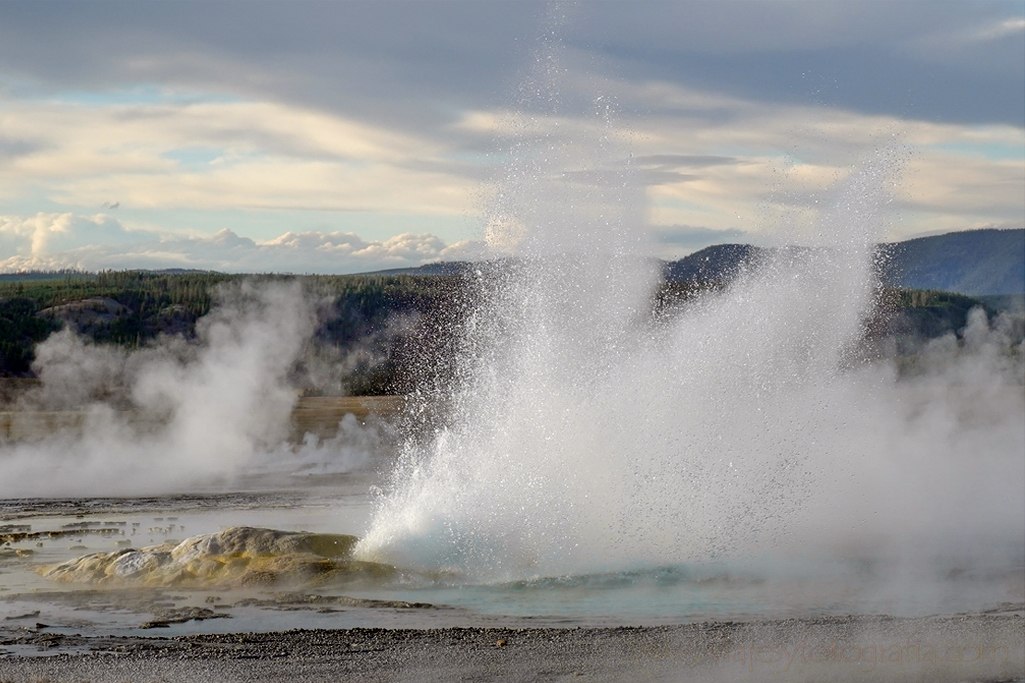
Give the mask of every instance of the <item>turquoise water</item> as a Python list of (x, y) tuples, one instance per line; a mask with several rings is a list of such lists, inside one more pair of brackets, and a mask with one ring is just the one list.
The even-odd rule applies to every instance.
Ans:
[[(0, 501), (0, 526), (55, 533), (11, 543), (0, 556), (0, 628), (40, 623), (57, 632), (166, 635), (184, 633), (281, 630), (290, 628), (415, 627), (494, 625), (521, 626), (654, 625), (716, 620), (740, 620), (851, 614), (927, 615), (1021, 608), (1025, 586), (1024, 549), (1008, 548), (1004, 559), (973, 567), (965, 558), (936, 558), (929, 571), (904, 568), (897, 558), (743, 558), (609, 572), (482, 583), (459, 575), (406, 572), (381, 580), (283, 586), (221, 586), (160, 589), (127, 586), (119, 588), (57, 583), (41, 577), (35, 569), (89, 553), (152, 545), (236, 526), (254, 526), (284, 530), (358, 534), (366, 527), (372, 511), (366, 477), (335, 478), (328, 483), (283, 490), (149, 498)], [(158, 631), (139, 629), (161, 609), (205, 607), (228, 617), (180, 622)], [(336, 597), (431, 604), (414, 607), (329, 602)], [(327, 603), (295, 604), (295, 595), (317, 595)]]
[(501, 615), (577, 625), (643, 625), (687, 623), (710, 620), (740, 620), (856, 614), (885, 614), (895, 616), (918, 616), (982, 611), (1021, 602), (1025, 571), (1010, 556), (1006, 564), (981, 571), (897, 577), (897, 568), (881, 566), (868, 571), (839, 562), (798, 571), (767, 565), (760, 571), (749, 564), (732, 567), (724, 562), (697, 566), (677, 566), (583, 576), (549, 577), (495, 584), (477, 584), (452, 582), (358, 592), (367, 597), (425, 602), (460, 607), (477, 614), (493, 616)]

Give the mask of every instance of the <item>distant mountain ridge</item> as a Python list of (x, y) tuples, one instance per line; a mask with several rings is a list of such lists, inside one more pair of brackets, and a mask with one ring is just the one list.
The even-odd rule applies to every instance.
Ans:
[(675, 261), (666, 262), (663, 269), (663, 276), (670, 281), (685, 283), (712, 284), (729, 282), (744, 267), (772, 250), (745, 244), (722, 244), (707, 247)]
[[(971, 296), (1000, 296), (1025, 294), (1025, 229), (982, 229), (916, 238), (905, 241), (878, 245), (882, 280), (887, 285), (904, 289), (946, 291)], [(771, 250), (742, 244), (725, 244), (708, 247), (676, 261), (667, 262), (665, 269), (667, 279), (685, 282), (725, 282), (730, 280), (740, 268)]]
[(462, 275), (470, 266), (472, 262), (462, 261), (441, 261), (425, 264), (420, 266), (395, 268), (381, 270), (362, 273), (360, 275), (396, 276), (405, 275), (421, 276), (444, 275)]
[[(1019, 229), (980, 229), (916, 238), (900, 242), (880, 244), (877, 248), (884, 257), (881, 275), (885, 285), (907, 289), (947, 291), (972, 296), (1001, 296), (1025, 294), (1025, 228)], [(663, 263), (666, 280), (684, 283), (726, 283), (741, 269), (771, 249), (745, 244), (722, 244), (707, 247), (680, 259)], [(382, 275), (459, 275), (471, 267), (469, 262), (435, 262), (418, 267), (378, 271), (367, 274)]]
[(1025, 293), (1025, 229), (982, 229), (917, 238), (897, 243), (882, 245), (888, 256), (882, 275), (887, 284), (904, 288), (950, 291), (970, 295), (1008, 295)]

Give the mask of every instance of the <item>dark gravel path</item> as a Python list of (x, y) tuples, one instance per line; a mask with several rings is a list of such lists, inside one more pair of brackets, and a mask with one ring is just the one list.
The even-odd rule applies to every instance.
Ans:
[(850, 617), (736, 623), (728, 622), (643, 628), (515, 629), (476, 628), (423, 630), (377, 629), (319, 630), (143, 638), (84, 637), (18, 630), (0, 631), (0, 683), (82, 683), (210, 681), (224, 682), (391, 681), (461, 680), (466, 681), (931, 681), (1025, 681), (1025, 621), (1020, 614), (905, 619)]

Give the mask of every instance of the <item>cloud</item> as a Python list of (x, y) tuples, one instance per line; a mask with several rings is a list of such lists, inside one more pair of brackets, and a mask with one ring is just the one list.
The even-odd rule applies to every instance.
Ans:
[(1022, 127), (1025, 116), (1025, 34), (1017, 29), (1023, 17), (1020, 4), (991, 3), (986, 5), (942, 2), (864, 3), (820, 2), (812, 12), (806, 2), (760, 2), (756, 0), (726, 3), (641, 3), (643, 9), (604, 3), (571, 23), (569, 41), (575, 47), (599, 53), (611, 65), (607, 72), (639, 82), (656, 80), (768, 104), (832, 106), (864, 114), (898, 116), (945, 123), (1004, 124)]
[(41, 12), (31, 7), (7, 8), (0, 26), (0, 60), (9, 71), (48, 87), (109, 91), (124, 83), (161, 83), (173, 87), (232, 93), (243, 98), (295, 103), (405, 130), (442, 127), (447, 122), (450, 102), (477, 101), (490, 90), (497, 100), (496, 82), (511, 81), (526, 51), (518, 37), (533, 35), (540, 3), (505, 11), (473, 2), (353, 2), (337, 5), (312, 2), (254, 4), (230, 0), (206, 4), (202, 12), (108, 0), (86, 11), (66, 3), (60, 12)]
[(287, 208), (332, 210), (399, 211), (433, 214), (461, 214), (477, 180), (466, 166), (446, 165), (439, 142), (298, 107), (261, 102), (100, 106), (63, 102), (1, 100), (8, 109), (11, 138), (43, 141), (32, 148), (20, 146), (17, 155), (0, 156), (1, 193), (16, 198), (45, 186), (49, 196), (67, 206), (92, 207), (115, 196), (125, 206), (149, 208)]
[(288, 232), (267, 241), (257, 241), (224, 229), (211, 236), (188, 236), (129, 229), (108, 215), (39, 214), (28, 218), (14, 216), (0, 217), (0, 248), (7, 257), (0, 259), (0, 273), (39, 269), (76, 268), (88, 270), (142, 268), (189, 268), (230, 272), (346, 273), (415, 266), (441, 260), (477, 258), (483, 254), (480, 245), (469, 241), (447, 244), (435, 235), (404, 233), (381, 240), (367, 240), (351, 232)]
[(631, 163), (643, 167), (649, 166), (661, 169), (669, 169), (682, 167), (691, 168), (702, 168), (713, 166), (732, 165), (742, 162), (738, 159), (732, 157), (709, 155), (669, 154), (653, 154), (631, 158)]
[[(647, 221), (654, 226), (699, 225), (718, 231), (740, 228), (753, 235), (774, 230), (781, 215), (805, 212), (831, 183), (850, 172), (871, 150), (896, 139), (919, 150), (891, 208), (908, 211), (903, 224), (892, 211), (888, 219), (906, 233), (967, 227), (1025, 221), (1020, 195), (1021, 169), (1015, 158), (989, 158), (991, 151), (1023, 149), (1025, 132), (1014, 127), (935, 124), (812, 107), (771, 105), (680, 87), (668, 82), (637, 82), (604, 77), (593, 86), (610, 101), (633, 103), (612, 114), (612, 123), (599, 112), (580, 116), (523, 113), (503, 108), (467, 111), (452, 125), (466, 144), (448, 148), (444, 139), (407, 134), (293, 106), (247, 101), (88, 105), (42, 101), (12, 102), (12, 137), (35, 140), (36, 148), (16, 158), (0, 159), (0, 194), (10, 199), (39, 196), (78, 215), (116, 199), (124, 219), (170, 233), (145, 212), (187, 211), (206, 216), (205, 225), (230, 226), (240, 235), (248, 234), (244, 215), (239, 221), (231, 212), (265, 213), (279, 218), (264, 220), (262, 242), (274, 240), (286, 225), (305, 233), (366, 233), (367, 216), (434, 217), (430, 224), (376, 220), (377, 241), (384, 243), (386, 230), (443, 235), (447, 243), (467, 238), (468, 217), (493, 200), (487, 194), (509, 186), (508, 154), (487, 156), (465, 149), (498, 142), (508, 150), (565, 146), (585, 147), (597, 140), (608, 149), (590, 150), (521, 172), (558, 174), (571, 183), (607, 188), (628, 180), (646, 189)], [(328, 241), (308, 265), (295, 260), (305, 251), (285, 248), (289, 270), (336, 270), (326, 254), (340, 245)], [(140, 266), (171, 257), (166, 249), (118, 254), (110, 251), (106, 260), (124, 264), (129, 256), (141, 258)], [(584, 89), (578, 72), (564, 74), (570, 91)], [(296, 215), (315, 212), (329, 214), (315, 224)], [(22, 250), (6, 267), (44, 261), (26, 261)], [(390, 248), (388, 264), (409, 265)], [(732, 112), (728, 126), (718, 120), (722, 110)], [(488, 175), (495, 180), (491, 188), (481, 186)], [(189, 222), (176, 220), (176, 230)]]
[(38, 260), (42, 262), (56, 257), (61, 253), (92, 249), (97, 244), (117, 242), (124, 249), (140, 243), (145, 238), (143, 234), (127, 231), (114, 219), (102, 214), (93, 217), (77, 216), (69, 214), (38, 214), (27, 218), (12, 216), (0, 216), (0, 244), (4, 248), (2, 253), (14, 255), (8, 259)]
[[(680, 224), (764, 234), (789, 212), (803, 221), (817, 194), (894, 136), (924, 151), (909, 168), (908, 184), (888, 217), (902, 234), (1025, 220), (1015, 165), (978, 151), (971, 158), (940, 146), (976, 144), (1020, 152), (1024, 147), (1021, 13), (1001, 5), (961, 6), (954, 3), (815, 3), (778, 2), (586, 4), (577, 7), (560, 28), (564, 37), (546, 65), (536, 61), (545, 3), (391, 2), (252, 4), (218, 0), (198, 12), (106, 0), (85, 11), (71, 3), (57, 13), (30, 6), (5, 7), (0, 25), (0, 74), (10, 82), (0, 89), (0, 197), (10, 213), (60, 212), (81, 215), (116, 203), (127, 226), (148, 226), (159, 233), (229, 227), (261, 248), (288, 228), (302, 233), (371, 235), (383, 245), (389, 232), (430, 233), (451, 244), (466, 238), (494, 188), (510, 184), (508, 163), (518, 147), (571, 144), (612, 145), (623, 151), (620, 157), (578, 158), (537, 171), (561, 176), (571, 184), (607, 188), (626, 178), (645, 189), (646, 221), (660, 229)], [(148, 263), (176, 252), (156, 249), (134, 254)], [(348, 247), (329, 241), (315, 255), (321, 260)], [(518, 89), (525, 65), (536, 77)]]
[(976, 159), (955, 158), (938, 150), (919, 153), (911, 162), (910, 174), (916, 180), (902, 189), (901, 198), (909, 208), (947, 216), (960, 216), (1003, 215), (1010, 223), (1025, 207), (1022, 189), (1025, 185), (1025, 169), (1020, 160), (1000, 160), (981, 162)]
[[(456, 111), (504, 102), (546, 21), (546, 2), (527, 0), (517, 3), (347, 1), (343, 6), (307, 1), (251, 4), (231, 0), (205, 3), (203, 11), (108, 0), (90, 4), (88, 11), (66, 2), (58, 13), (51, 6), (6, 8), (0, 27), (0, 60), (11, 73), (54, 87), (108, 90), (115, 84), (152, 82), (232, 93), (248, 98), (294, 103), (403, 129), (443, 131)], [(919, 114), (932, 120), (1021, 125), (1022, 66), (1007, 59), (1022, 49), (1021, 6), (1002, 3), (850, 3), (826, 0), (820, 3), (739, 1), (726, 4), (691, 2), (584, 3), (561, 26), (565, 44), (613, 75), (634, 80), (659, 80), (764, 101), (795, 104), (830, 103), (868, 113), (904, 114), (917, 97), (934, 89), (959, 94), (935, 98)], [(991, 38), (977, 41), (970, 72), (947, 62), (950, 38), (967, 33)]]
[(28, 140), (7, 137), (0, 134), (0, 160), (7, 159), (12, 159), (29, 154), (37, 150), (39, 146)]
[(701, 248), (713, 245), (733, 243), (749, 243), (756, 237), (738, 228), (718, 230), (697, 226), (675, 225), (660, 229), (655, 234), (655, 240), (660, 244), (695, 251)]
[(628, 172), (623, 169), (591, 169), (587, 170), (575, 170), (562, 172), (561, 176), (567, 180), (572, 182), (598, 186), (614, 187), (627, 183), (632, 183), (651, 186), (679, 183), (697, 179), (701, 176), (662, 169), (640, 169)]
[(1025, 18), (1017, 17), (1018, 18), (1005, 19), (980, 28), (976, 30), (971, 34), (973, 39), (977, 41), (986, 41), (1002, 39), (1007, 37), (1016, 36), (1025, 32)]

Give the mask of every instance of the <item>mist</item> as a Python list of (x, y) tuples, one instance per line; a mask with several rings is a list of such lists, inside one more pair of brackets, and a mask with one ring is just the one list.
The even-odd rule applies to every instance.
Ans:
[(1025, 564), (1025, 347), (1022, 343), (1022, 315), (1004, 313), (989, 319), (983, 309), (975, 308), (958, 338), (951, 334), (926, 342), (914, 360), (914, 367), (900, 371), (893, 360), (851, 370), (827, 397), (839, 422), (818, 444), (827, 458), (814, 474), (815, 487), (805, 509), (792, 521), (788, 550), (804, 545), (804, 554), (827, 553), (880, 560), (888, 571), (921, 577), (971, 569), (1021, 572)]
[(162, 336), (147, 346), (135, 350), (95, 344), (64, 328), (37, 346), (34, 368), (41, 385), (20, 398), (17, 409), (39, 415), (39, 430), (27, 439), (0, 443), (0, 496), (10, 498), (168, 493), (222, 488), (253, 472), (287, 472), (344, 471), (364, 463), (383, 434), (381, 425), (366, 428), (352, 420), (341, 425), (340, 435), (328, 440), (307, 434), (300, 445), (289, 444), (291, 414), (301, 387), (318, 382), (338, 383), (345, 358), (316, 347), (312, 339), (324, 302), (297, 282), (242, 282), (216, 289), (213, 310), (197, 322), (194, 341), (178, 336)]
[(451, 424), (432, 442), (409, 445), (393, 496), (386, 499), (367, 543), (382, 544), (368, 554), (415, 566), (452, 568), (490, 579), (589, 572), (736, 557), (863, 558), (929, 566), (941, 557), (961, 566), (999, 559), (1002, 567), (1021, 566), (1025, 521), (1025, 371), (1020, 318), (974, 310), (959, 338), (951, 334), (925, 343), (911, 370), (901, 370), (896, 358), (867, 358), (858, 343), (873, 304), (871, 280), (857, 295), (835, 274), (848, 266), (836, 252), (806, 252), (769, 263), (721, 295), (705, 298), (667, 323), (616, 330), (603, 324), (590, 336), (566, 316), (559, 327), (531, 317), (532, 332), (502, 326), (502, 339), (480, 356)]

